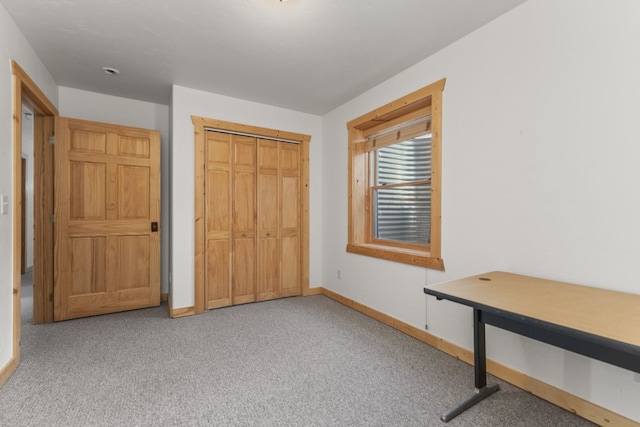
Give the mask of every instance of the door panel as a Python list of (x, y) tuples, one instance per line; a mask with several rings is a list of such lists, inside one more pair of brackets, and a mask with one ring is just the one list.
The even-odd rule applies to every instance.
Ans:
[(259, 229), (259, 237), (277, 237), (278, 223), (278, 179), (277, 175), (273, 175), (261, 173), (259, 179), (258, 203), (259, 209), (258, 221)]
[(207, 264), (206, 269), (207, 273), (206, 280), (206, 293), (207, 309), (222, 307), (231, 305), (231, 263), (230, 265), (231, 255), (230, 240), (224, 239), (217, 239), (213, 240), (209, 240), (207, 244)]
[(280, 230), (281, 284), (280, 292), (282, 297), (301, 295), (301, 255), (300, 237), (301, 233), (300, 216), (300, 147), (297, 145), (281, 143), (280, 158), (281, 176), (280, 185), (281, 203)]
[(205, 270), (205, 308), (210, 309), (231, 305), (232, 299), (231, 265), (232, 235), (232, 147), (231, 135), (217, 132), (206, 132), (206, 140), (205, 153), (206, 157), (205, 206), (206, 259)]
[(255, 193), (255, 173), (241, 172), (236, 172), (234, 178), (234, 189), (233, 198), (234, 196), (233, 223), (234, 235), (237, 237), (248, 237), (255, 234)]
[(252, 238), (248, 239), (234, 239), (233, 264), (233, 293), (232, 304), (241, 304), (256, 301), (256, 282), (255, 267), (256, 263), (255, 250), (255, 239)]
[(281, 192), (282, 198), (282, 223), (280, 227), (288, 229), (298, 229), (299, 225), (299, 181), (298, 177), (293, 177), (283, 176), (282, 181), (282, 188)]
[(150, 216), (149, 208), (150, 208), (149, 194), (150, 184), (150, 170), (148, 167), (134, 166), (125, 166), (119, 165), (118, 170), (117, 191), (118, 197), (119, 219), (148, 219)]
[(301, 271), (300, 146), (293, 144), (207, 130), (205, 140), (204, 202), (205, 246), (205, 305), (208, 309), (301, 294)]
[(281, 296), (285, 297), (288, 296), (300, 295), (301, 291), (300, 284), (300, 244), (298, 236), (292, 236), (290, 237), (281, 237), (281, 244), (282, 271), (281, 284)]
[(227, 171), (220, 171), (214, 170), (208, 172), (206, 186), (207, 208), (207, 216), (206, 229), (209, 237), (226, 238), (231, 238), (230, 222), (231, 204), (230, 183), (230, 173)]
[(258, 246), (258, 278), (257, 282), (258, 292), (258, 301), (274, 299), (279, 297), (280, 278), (279, 277), (280, 263), (278, 245), (278, 238), (260, 238)]
[(106, 177), (106, 165), (103, 163), (95, 163), (73, 161), (69, 163), (70, 169), (70, 220), (106, 219), (105, 201)]
[(117, 236), (117, 240), (119, 259), (118, 270), (120, 279), (116, 282), (118, 290), (140, 288), (148, 286), (150, 275), (149, 269), (150, 247), (150, 242), (148, 236), (143, 235), (141, 236)]
[(56, 121), (55, 171), (55, 253), (54, 320), (61, 320), (160, 305), (160, 238), (159, 227), (152, 231), (151, 223), (160, 224), (160, 147), (159, 132), (155, 131), (61, 118)]
[(258, 301), (274, 299), (279, 297), (280, 283), (280, 265), (278, 231), (278, 204), (279, 147), (278, 142), (259, 139), (258, 144), (258, 219), (258, 277), (257, 281), (258, 293)]
[(233, 185), (233, 266), (232, 272), (233, 291), (232, 304), (240, 304), (256, 301), (256, 184), (257, 150), (255, 138), (233, 135), (232, 137), (234, 150), (233, 167), (234, 174)]
[(71, 281), (71, 295), (73, 296), (106, 291), (105, 260), (106, 241), (105, 237), (81, 237), (79, 238), (70, 239)]

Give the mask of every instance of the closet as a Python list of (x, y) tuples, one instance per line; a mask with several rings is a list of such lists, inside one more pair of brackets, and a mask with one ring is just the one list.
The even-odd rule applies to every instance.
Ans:
[(301, 150), (300, 144), (255, 136), (214, 130), (205, 130), (203, 151), (204, 163), (204, 185), (203, 218), (205, 238), (203, 242), (204, 292), (204, 308), (208, 309), (297, 295), (302, 294), (302, 289)]

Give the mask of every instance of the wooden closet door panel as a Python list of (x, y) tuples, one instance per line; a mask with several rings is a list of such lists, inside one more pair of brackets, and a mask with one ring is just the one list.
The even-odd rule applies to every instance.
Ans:
[(258, 140), (259, 147), (258, 152), (258, 170), (259, 174), (258, 183), (258, 234), (260, 238), (273, 238), (278, 236), (278, 229), (279, 217), (278, 213), (279, 193), (278, 187), (279, 169), (279, 145), (277, 141), (262, 140)]
[(233, 196), (233, 248), (232, 275), (233, 289), (232, 304), (241, 304), (256, 301), (256, 267), (257, 263), (256, 252), (256, 208), (257, 142), (256, 138), (233, 135)]
[(278, 231), (279, 216), (278, 212), (279, 144), (275, 141), (259, 139), (258, 144), (258, 214), (257, 218), (258, 234), (258, 270), (257, 275), (258, 301), (279, 298), (280, 279), (279, 275), (280, 265)]
[(206, 161), (205, 190), (205, 235), (206, 243), (205, 280), (205, 307), (209, 309), (231, 305), (232, 286), (231, 279), (232, 221), (232, 205), (233, 199), (232, 176), (232, 136), (224, 133), (207, 131), (205, 154)]
[(280, 240), (281, 275), (280, 295), (283, 297), (301, 294), (301, 245), (300, 206), (300, 145), (281, 143), (280, 148), (280, 186), (279, 191), (281, 204), (280, 209), (280, 228), (279, 232)]
[(258, 301), (274, 299), (279, 297), (279, 289), (280, 281), (279, 272), (280, 268), (279, 245), (279, 240), (276, 238), (260, 238), (258, 245), (258, 278), (257, 282), (258, 294)]
[(281, 182), (281, 194), (282, 204), (281, 223), (280, 225), (281, 229), (292, 230), (299, 230), (300, 226), (299, 203), (299, 178), (297, 177), (283, 176)]
[(280, 167), (283, 175), (290, 176), (300, 176), (300, 145), (296, 144), (288, 143), (280, 143)]
[(256, 206), (256, 192), (255, 173), (241, 172), (234, 173), (233, 186), (233, 233), (235, 238), (246, 238), (255, 236)]
[(207, 172), (206, 189), (206, 233), (208, 239), (212, 239), (231, 238), (231, 208), (232, 204), (231, 181), (230, 172), (225, 170), (211, 170)]
[(206, 282), (207, 308), (210, 309), (227, 306), (231, 305), (231, 291), (232, 287), (231, 280), (231, 241), (227, 238), (207, 241), (207, 271)]
[(224, 133), (210, 131), (206, 131), (206, 162), (207, 170), (219, 169), (226, 170), (230, 170), (232, 158), (232, 135)]
[(256, 138), (252, 137), (233, 135), (232, 137), (234, 150), (233, 161), (235, 170), (238, 171), (242, 170), (255, 173), (256, 169), (257, 155)]
[(258, 234), (260, 238), (271, 238), (278, 237), (278, 226), (279, 222), (278, 207), (278, 175), (262, 174), (259, 177), (258, 206)]
[(279, 144), (277, 141), (269, 140), (259, 139), (258, 155), (259, 169), (260, 173), (276, 173), (279, 168)]
[(281, 281), (280, 296), (285, 297), (297, 295), (301, 295), (300, 272), (300, 241), (298, 236), (281, 237)]
[(233, 229), (235, 238), (247, 238), (255, 236), (256, 208), (256, 181), (257, 155), (256, 139), (248, 137), (233, 135), (233, 142), (234, 151), (233, 162)]
[(241, 304), (256, 301), (256, 272), (255, 239), (234, 239), (233, 262), (233, 295), (232, 304)]

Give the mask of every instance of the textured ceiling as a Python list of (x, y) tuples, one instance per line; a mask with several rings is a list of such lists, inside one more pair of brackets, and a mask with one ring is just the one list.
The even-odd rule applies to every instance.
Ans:
[[(173, 84), (315, 114), (324, 114), (448, 45), (523, 2), (524, 0), (325, 0), (188, 0), (0, 0), (3, 5), (59, 85), (168, 105)], [(108, 76), (100, 70), (106, 66), (117, 68), (121, 73), (118, 77)]]

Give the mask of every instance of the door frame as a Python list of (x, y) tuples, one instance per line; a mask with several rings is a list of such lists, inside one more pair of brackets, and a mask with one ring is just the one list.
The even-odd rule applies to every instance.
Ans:
[[(309, 290), (309, 144), (312, 136), (291, 132), (219, 120), (192, 116), (192, 122), (194, 126), (195, 164), (195, 223), (194, 304), (193, 311), (185, 314), (198, 314), (205, 311), (205, 252), (204, 193), (206, 160), (204, 156), (205, 150), (205, 135), (206, 129), (213, 129), (227, 131), (233, 133), (248, 134), (260, 137), (293, 141), (300, 143), (301, 148), (300, 171), (300, 181), (301, 257), (301, 292), (303, 296), (315, 294)], [(171, 313), (173, 318), (184, 314), (181, 313)]]
[[(21, 287), (21, 267), (22, 261), (21, 240), (22, 220), (21, 211), (23, 202), (21, 186), (22, 172), (22, 107), (25, 103), (33, 112), (34, 116), (42, 116), (52, 123), (54, 117), (58, 115), (58, 111), (55, 106), (16, 61), (11, 60), (12, 84), (13, 136), (13, 207), (12, 211), (13, 219), (13, 230), (12, 234), (13, 248), (12, 282), (13, 286), (13, 341), (12, 360), (14, 370), (20, 359), (20, 330), (21, 316), (20, 309)], [(34, 313), (43, 320), (39, 323), (47, 322), (45, 312), (49, 311), (44, 301), (49, 299), (41, 296), (48, 295), (48, 287), (53, 288), (53, 276), (36, 280), (36, 270), (42, 274), (45, 258), (53, 260), (53, 239), (40, 245), (40, 251), (36, 251), (34, 245), (34, 283), (38, 280), (38, 287), (34, 289)], [(44, 143), (46, 120), (34, 120), (34, 146)], [(34, 184), (40, 180), (49, 180), (53, 183), (53, 174), (49, 177), (41, 176), (43, 172), (38, 165), (34, 156)], [(34, 200), (43, 199), (34, 190)], [(34, 222), (43, 219), (35, 217)], [(51, 303), (50, 311), (52, 316), (53, 311)], [(34, 203), (35, 210), (39, 203)], [(40, 293), (40, 298), (35, 295)]]

